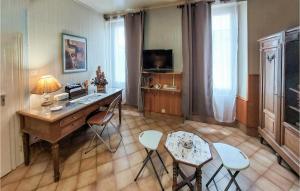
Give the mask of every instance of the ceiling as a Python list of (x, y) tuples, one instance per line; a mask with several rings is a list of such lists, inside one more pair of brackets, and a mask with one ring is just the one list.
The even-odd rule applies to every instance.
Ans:
[(100, 13), (113, 13), (121, 11), (128, 11), (132, 9), (137, 9), (150, 7), (157, 6), (164, 6), (170, 4), (172, 4), (179, 1), (180, 0), (73, 0), (78, 2), (95, 10)]

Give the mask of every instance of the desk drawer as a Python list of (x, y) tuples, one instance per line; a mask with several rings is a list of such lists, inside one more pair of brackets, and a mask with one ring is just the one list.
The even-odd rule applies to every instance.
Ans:
[(61, 128), (62, 127), (63, 127), (76, 120), (82, 117), (84, 113), (81, 111), (76, 113), (75, 113), (61, 120), (59, 124)]
[(113, 102), (116, 97), (110, 97), (108, 98), (107, 98), (100, 103), (99, 106), (103, 106), (107, 105), (108, 106)]
[(84, 110), (85, 114), (88, 115), (94, 111), (98, 110), (99, 109), (99, 105), (93, 105), (91, 106), (90, 106)]
[(73, 131), (79, 128), (85, 124), (85, 118), (81, 117), (83, 118), (80, 118), (75, 121), (74, 121), (66, 126), (62, 128), (61, 133), (63, 135), (72, 133)]

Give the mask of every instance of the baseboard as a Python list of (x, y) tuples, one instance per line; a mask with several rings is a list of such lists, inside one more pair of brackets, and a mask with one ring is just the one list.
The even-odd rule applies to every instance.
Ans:
[(172, 118), (172, 119), (177, 121), (178, 122), (183, 123), (184, 121), (184, 117), (182, 116), (168, 114), (160, 113), (152, 112), (144, 111), (144, 113), (143, 113), (145, 117), (165, 117)]

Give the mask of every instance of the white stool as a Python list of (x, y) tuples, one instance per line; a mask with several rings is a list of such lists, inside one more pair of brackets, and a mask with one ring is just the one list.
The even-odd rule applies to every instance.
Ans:
[[(206, 185), (206, 187), (207, 187), (222, 168), (224, 166), (227, 170), (231, 177), (230, 181), (225, 189), (225, 191), (227, 191), (232, 183), (233, 182), (234, 182), (238, 190), (241, 190), (238, 184), (235, 179), (239, 172), (249, 167), (250, 163), (248, 157), (241, 151), (233, 146), (221, 143), (212, 143), (221, 159), (222, 163), (221, 165), (211, 178)], [(236, 171), (233, 174), (232, 171)]]
[(139, 138), (139, 142), (144, 146), (147, 153), (147, 155), (143, 162), (142, 168), (141, 168), (136, 177), (135, 180), (136, 181), (143, 169), (149, 160), (150, 160), (151, 164), (153, 168), (162, 190), (164, 190), (158, 174), (151, 158), (151, 156), (155, 150), (159, 158), (163, 165), (163, 166), (167, 173), (168, 173), (167, 169), (161, 157), (157, 151), (157, 148), (161, 139), (163, 134), (161, 132), (153, 130), (148, 130), (141, 133), (140, 132)]

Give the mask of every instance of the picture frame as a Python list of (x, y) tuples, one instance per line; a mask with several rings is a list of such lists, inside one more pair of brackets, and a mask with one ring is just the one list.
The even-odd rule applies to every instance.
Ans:
[(87, 71), (87, 38), (79, 36), (63, 33), (62, 34), (62, 57), (63, 73), (83, 72)]

